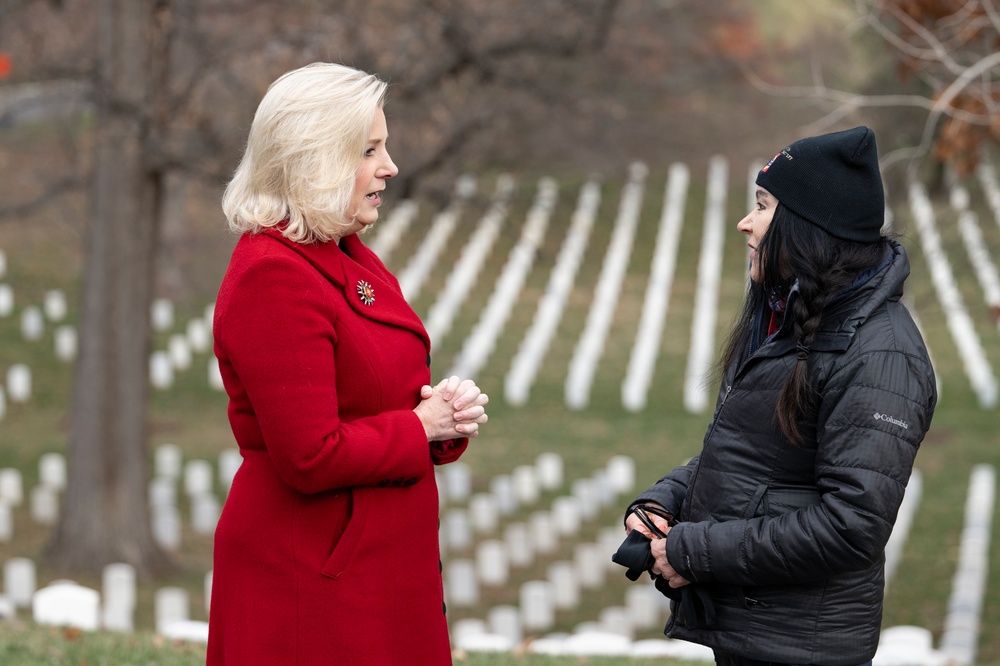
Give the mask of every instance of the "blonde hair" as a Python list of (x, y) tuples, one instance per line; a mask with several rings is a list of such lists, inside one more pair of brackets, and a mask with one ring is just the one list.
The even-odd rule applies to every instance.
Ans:
[(330, 240), (349, 224), (347, 211), (353, 191), (356, 171), (361, 162), (375, 115), (384, 102), (387, 84), (374, 76), (353, 68), (331, 63), (312, 63), (283, 75), (271, 84), (255, 112), (243, 157), (223, 195), (222, 206), (231, 229), (240, 232), (258, 232), (287, 220), (283, 235), (293, 241), (307, 243)]

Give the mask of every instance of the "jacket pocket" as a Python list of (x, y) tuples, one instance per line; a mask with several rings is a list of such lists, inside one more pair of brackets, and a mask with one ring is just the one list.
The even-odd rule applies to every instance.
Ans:
[(352, 508), (350, 517), (344, 531), (321, 570), (323, 575), (336, 580), (344, 573), (357, 547), (365, 527), (370, 503), (369, 492), (367, 488), (355, 488), (350, 490), (352, 498)]

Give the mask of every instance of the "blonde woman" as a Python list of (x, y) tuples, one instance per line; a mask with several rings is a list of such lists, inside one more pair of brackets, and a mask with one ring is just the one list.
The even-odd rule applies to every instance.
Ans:
[(219, 292), (215, 312), (215, 348), (229, 401), (229, 419), (244, 460), (234, 480), (216, 531), (208, 664), (450, 664), (438, 545), (438, 500), (433, 467), (457, 460), (486, 419), (487, 396), (472, 381), (452, 377), (430, 387), (430, 343), (421, 321), (405, 301), (394, 277), (358, 236), (376, 221), (386, 183), (398, 173), (387, 149), (388, 134), (383, 107), (386, 85), (374, 76), (336, 64), (317, 63), (287, 73), (273, 83), (257, 109), (242, 160), (222, 199), (231, 228), (241, 233)]

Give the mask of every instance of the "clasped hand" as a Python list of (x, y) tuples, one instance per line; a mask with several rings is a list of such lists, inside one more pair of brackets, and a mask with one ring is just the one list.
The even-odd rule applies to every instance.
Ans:
[[(626, 520), (626, 533), (637, 530), (651, 539), (650, 549), (654, 559), (654, 564), (650, 570), (654, 574), (658, 574), (667, 581), (670, 587), (678, 588), (691, 583), (678, 573), (669, 563), (666, 552), (666, 537), (661, 538), (656, 536), (646, 527), (635, 513), (631, 513)], [(668, 535), (671, 528), (666, 519), (654, 514), (649, 514), (655, 525), (664, 535)]]
[(455, 376), (443, 380), (433, 387), (426, 385), (421, 388), (421, 401), (414, 410), (422, 422), (429, 441), (436, 441), (466, 437), (473, 438), (478, 435), (479, 424), (486, 424), (488, 419), (485, 408), (489, 400), (487, 395), (470, 379), (462, 380)]

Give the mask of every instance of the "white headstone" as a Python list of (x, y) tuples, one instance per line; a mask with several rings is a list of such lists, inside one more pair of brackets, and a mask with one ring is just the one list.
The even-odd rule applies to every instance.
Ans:
[(483, 635), (489, 632), (485, 621), (477, 618), (464, 618), (455, 621), (452, 625), (450, 631), (452, 641), (456, 647), (470, 636)]
[(149, 373), (151, 385), (155, 388), (160, 389), (168, 389), (172, 387), (174, 382), (174, 371), (169, 354), (161, 350), (153, 352), (150, 356), (149, 361)]
[(181, 546), (181, 521), (179, 511), (175, 506), (167, 504), (152, 505), (152, 527), (153, 535), (159, 545), (169, 551), (176, 552)]
[(174, 323), (174, 309), (173, 304), (170, 300), (163, 298), (158, 298), (153, 301), (151, 308), (151, 321), (154, 330), (161, 332), (170, 329)]
[(184, 489), (186, 494), (192, 497), (201, 494), (213, 491), (213, 472), (211, 464), (207, 460), (195, 459), (187, 461), (184, 467)]
[(62, 290), (55, 289), (46, 292), (43, 303), (43, 307), (46, 317), (53, 322), (59, 322), (65, 319), (68, 309), (66, 295)]
[(39, 459), (39, 476), (41, 484), (58, 491), (65, 490), (67, 479), (67, 466), (65, 456), (59, 453), (54, 452), (50, 452), (41, 455)]
[(514, 646), (508, 638), (495, 634), (485, 633), (467, 634), (454, 642), (454, 647), (460, 651), (478, 653), (510, 653)]
[(13, 512), (11, 505), (5, 500), (0, 500), (0, 542), (6, 543), (10, 542), (13, 536), (14, 527)]
[(557, 561), (550, 564), (547, 570), (548, 580), (551, 584), (554, 604), (557, 609), (573, 609), (580, 603), (580, 589), (573, 563), (568, 561)]
[(21, 333), (23, 338), (28, 341), (37, 341), (43, 336), (45, 328), (44, 319), (42, 312), (37, 306), (32, 305), (23, 309), (21, 316)]
[(13, 313), (14, 307), (14, 295), (12, 287), (8, 284), (0, 284), (0, 317), (8, 317)]
[(618, 574), (622, 573), (622, 568), (611, 560), (611, 555), (615, 553), (627, 536), (625, 532), (623, 526), (603, 527), (598, 531), (597, 542), (600, 546), (600, 551), (606, 555), (606, 560), (605, 564), (608, 570)]
[(661, 625), (666, 621), (666, 615), (660, 607), (659, 598), (666, 599), (647, 581), (644, 585), (633, 584), (626, 588), (625, 597), (625, 606), (628, 610), (631, 626), (641, 630), (648, 629)]
[(535, 581), (525, 582), (520, 589), (520, 607), (522, 615), (522, 627), (529, 632), (547, 630), (553, 626), (555, 619), (555, 609), (552, 585), (548, 581)]
[(530, 465), (520, 465), (515, 468), (512, 475), (515, 494), (517, 498), (519, 505), (526, 506), (530, 506), (538, 501), (540, 490), (535, 467)]
[(18, 506), (22, 504), (24, 499), (22, 476), (20, 471), (15, 468), (4, 468), (0, 470), (0, 500), (4, 500), (11, 505)]
[(499, 605), (491, 608), (487, 614), (487, 620), (489, 627), (491, 633), (503, 636), (509, 639), (513, 645), (517, 645), (521, 643), (523, 639), (523, 632), (521, 624), (521, 615), (520, 611), (516, 606), (510, 605)]
[(161, 627), (158, 633), (165, 638), (176, 641), (185, 641), (207, 644), (209, 630), (208, 623), (204, 621), (192, 620), (179, 620), (168, 623)]
[(624, 656), (629, 654), (631, 649), (631, 641), (628, 637), (615, 633), (604, 631), (585, 631), (573, 635), (567, 638), (564, 644), (564, 653), (568, 655), (585, 656)]
[(539, 455), (536, 461), (536, 467), (541, 488), (544, 490), (554, 490), (561, 486), (563, 482), (563, 462), (562, 458), (558, 453), (547, 452)]
[(576, 505), (582, 520), (587, 521), (593, 519), (597, 514), (600, 508), (600, 492), (596, 482), (591, 478), (582, 478), (575, 480), (572, 484), (572, 495), (576, 502)]
[(526, 567), (534, 562), (534, 550), (529, 529), (526, 523), (509, 523), (504, 530), (504, 540), (508, 553), (509, 562), (516, 567)]
[(32, 377), (30, 368), (26, 364), (20, 363), (10, 365), (7, 372), (7, 396), (11, 403), (23, 403), (28, 401), (32, 392)]
[(32, 488), (29, 499), (31, 516), (34, 521), (40, 524), (47, 525), (52, 525), (56, 523), (59, 513), (59, 494), (57, 490), (48, 486), (40, 485)]
[(469, 498), (468, 506), (469, 514), (473, 529), (478, 533), (483, 534), (488, 534), (492, 533), (497, 529), (499, 522), (499, 512), (496, 501), (493, 495), (486, 493), (476, 493)]
[(202, 318), (196, 318), (189, 320), (186, 331), (187, 338), (192, 350), (197, 353), (204, 353), (208, 351), (212, 344), (212, 336), (208, 327)]
[(446, 481), (445, 476), (440, 467), (436, 467), (434, 470), (435, 483), (437, 487), (438, 495), (439, 507), (442, 508), (448, 504), (449, 499), (447, 493)]
[(179, 334), (172, 334), (168, 341), (167, 352), (174, 369), (181, 371), (186, 370), (191, 366), (192, 360), (192, 351), (186, 336)]
[(488, 586), (501, 586), (506, 584), (509, 578), (509, 567), (507, 553), (505, 545), (502, 541), (490, 539), (480, 542), (476, 548), (476, 568), (479, 581)]
[(517, 508), (517, 500), (513, 484), (512, 476), (507, 475), (497, 475), (490, 480), (490, 491), (496, 501), (498, 509), (501, 515), (508, 516), (514, 513)]
[(457, 607), (471, 607), (477, 605), (479, 601), (479, 593), (474, 562), (464, 559), (456, 559), (448, 562), (445, 566), (445, 588), (448, 604)]
[(602, 609), (599, 614), (599, 622), (608, 632), (620, 635), (631, 639), (634, 629), (631, 623), (631, 617), (628, 609), (622, 606), (610, 606)]
[(33, 561), (24, 557), (16, 557), (5, 561), (3, 570), (4, 580), (4, 593), (17, 607), (29, 607), (32, 602), (32, 598), (36, 590), (36, 568)]
[(0, 620), (12, 620), (16, 618), (17, 614), (15, 605), (11, 599), (5, 595), (0, 595)]
[(222, 391), (225, 389), (218, 360), (216, 356), (212, 355), (208, 360), (208, 381), (210, 388), (218, 391)]
[(467, 464), (460, 462), (454, 462), (444, 467), (443, 472), (445, 480), (446, 492), (449, 502), (454, 503), (465, 503), (471, 492), (471, 471)]
[(156, 475), (176, 479), (180, 479), (182, 468), (183, 456), (179, 447), (173, 444), (163, 444), (156, 447), (154, 457), (155, 471)]
[(243, 461), (243, 457), (238, 447), (227, 448), (220, 452), (219, 459), (219, 478), (220, 486), (228, 492), (234, 478)]
[(156, 631), (161, 633), (163, 628), (172, 623), (189, 619), (189, 601), (187, 589), (177, 587), (164, 587), (156, 590), (154, 598), (154, 614)]
[(446, 511), (444, 519), (449, 549), (456, 550), (463, 550), (469, 547), (472, 542), (472, 535), (468, 512), (462, 508), (451, 508)]
[(204, 580), (204, 606), (206, 613), (210, 611), (213, 579), (213, 570), (209, 570), (205, 575)]
[(630, 457), (622, 455), (615, 455), (609, 461), (607, 467), (607, 477), (613, 491), (619, 495), (632, 491), (635, 485), (636, 476), (635, 461)]
[(71, 325), (59, 325), (54, 332), (54, 343), (56, 356), (59, 360), (68, 362), (74, 360), (76, 357), (78, 346), (78, 341), (76, 329)]
[(558, 544), (558, 534), (553, 523), (552, 515), (546, 511), (536, 511), (531, 514), (529, 518), (529, 528), (531, 536), (536, 552), (543, 554), (548, 554), (553, 552), (556, 548)]
[(218, 499), (214, 494), (208, 493), (200, 493), (191, 497), (192, 528), (197, 534), (213, 534), (218, 521), (220, 510), (220, 504)]
[(159, 476), (154, 478), (150, 481), (149, 494), (149, 501), (151, 506), (165, 505), (176, 506), (177, 500), (176, 484), (175, 480), (168, 477)]
[(607, 470), (602, 469), (595, 472), (592, 477), (595, 492), (598, 511), (603, 507), (611, 505), (615, 500), (617, 495), (612, 486)]
[(108, 630), (131, 632), (134, 624), (133, 619), (136, 602), (136, 573), (134, 567), (126, 563), (114, 563), (106, 566), (103, 570), (102, 575), (103, 607), (102, 611), (103, 627)]
[(98, 630), (100, 623), (100, 596), (97, 591), (69, 581), (58, 581), (35, 592), (32, 601), (32, 609), (34, 621), (39, 624), (68, 626), (90, 631)]
[(561, 496), (554, 499), (552, 505), (552, 518), (555, 529), (558, 534), (564, 536), (575, 536), (579, 530), (582, 520), (582, 516), (576, 501), (573, 497), (565, 496)]
[(593, 589), (598, 588), (604, 584), (606, 569), (606, 559), (610, 556), (604, 552), (599, 544), (589, 543), (578, 543), (574, 549), (574, 560), (581, 585), (586, 588)]

